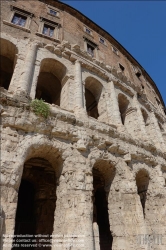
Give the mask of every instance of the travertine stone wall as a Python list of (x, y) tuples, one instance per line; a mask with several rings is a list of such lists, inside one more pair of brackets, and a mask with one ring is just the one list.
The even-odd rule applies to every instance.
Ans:
[[(3, 46), (2, 55), (14, 61), (13, 75), (8, 90), (1, 87), (0, 105), (1, 123), (1, 234), (14, 235), (18, 195), (21, 180), (32, 174), (26, 164), (34, 159), (45, 159), (55, 172), (56, 192), (55, 197), (56, 203), (53, 222), (53, 234), (70, 235), (74, 234), (73, 239), (79, 239), (79, 235), (84, 235), (84, 247), (75, 246), (67, 247), (61, 244), (59, 249), (85, 250), (103, 250), (100, 245), (100, 239), (99, 226), (95, 217), (95, 209), (94, 170), (100, 174), (103, 181), (101, 185), (105, 193), (109, 220), (110, 231), (113, 239), (112, 250), (145, 250), (152, 249), (164, 250), (166, 246), (166, 204), (166, 119), (162, 99), (154, 83), (148, 83), (154, 94), (150, 97), (147, 85), (143, 89), (139, 80), (135, 76), (130, 67), (133, 61), (127, 60), (119, 45), (119, 59), (113, 54), (111, 45), (107, 39), (107, 47), (101, 47), (98, 52), (98, 58), (92, 58), (83, 48), (85, 44), (82, 39), (83, 30), (76, 29), (77, 25), (87, 24), (76, 11), (69, 7), (61, 8), (66, 4), (60, 3), (54, 3), (54, 8), (60, 12), (59, 21), (61, 25), (59, 31), (59, 40), (53, 41), (46, 37), (37, 37), (35, 22), (39, 23), (38, 17), (43, 9), (44, 18), (49, 18), (47, 11), (48, 5), (38, 1), (17, 1), (12, 3), (35, 14), (32, 20), (29, 32), (3, 22), (1, 37)], [(49, 103), (50, 113), (47, 119), (35, 115), (31, 108), (30, 103), (35, 97), (39, 76), (41, 72), (53, 74), (61, 84), (60, 105)], [(97, 119), (88, 115), (85, 94), (86, 88), (92, 93), (97, 104), (99, 115)], [(158, 235), (162, 237), (162, 244), (147, 243), (140, 241), (140, 237), (147, 237), (147, 235)], [(3, 2), (3, 14), (2, 21), (7, 20), (10, 2)], [(43, 178), (43, 185), (40, 191), (41, 196), (50, 191), (48, 196), (51, 200), (52, 194)], [(128, 69), (127, 73), (120, 72), (116, 65), (119, 61)], [(137, 175), (144, 173), (149, 182), (145, 185), (143, 177), (139, 179), (140, 183), (138, 188)], [(145, 208), (142, 207), (139, 190), (143, 190), (145, 197)], [(95, 24), (91, 23), (91, 28), (93, 32), (94, 40), (98, 38)], [(1, 237), (1, 250), (11, 250), (11, 244), (5, 246)], [(160, 107), (154, 101), (156, 96), (160, 101)], [(58, 249), (57, 247), (52, 245), (51, 249)], [(38, 218), (43, 215), (39, 211)], [(48, 209), (47, 205), (45, 210), (47, 215)], [(33, 169), (37, 166), (32, 164)], [(46, 82), (46, 92), (48, 91)], [(158, 124), (162, 124), (162, 129)]]

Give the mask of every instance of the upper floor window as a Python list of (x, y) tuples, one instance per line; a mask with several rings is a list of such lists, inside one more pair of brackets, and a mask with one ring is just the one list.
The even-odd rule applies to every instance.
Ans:
[(141, 71), (136, 65), (135, 67), (133, 64), (133, 69), (135, 73), (135, 74), (140, 81), (141, 79), (141, 74), (142, 76)]
[(106, 45), (105, 39), (101, 37), (99, 38), (99, 42), (105, 45)]
[(55, 28), (46, 24), (44, 24), (43, 31), (42, 33), (45, 35), (52, 37), (53, 37), (54, 33), (54, 30)]
[(87, 27), (86, 29), (86, 33), (91, 34), (91, 32)]
[(50, 5), (48, 5), (47, 10), (47, 12), (48, 14), (57, 18), (60, 18), (60, 11), (52, 6)]
[(30, 30), (29, 28), (31, 23), (31, 19), (35, 15), (27, 10), (23, 9), (19, 7), (19, 8), (15, 6), (11, 6), (13, 5), (9, 6), (11, 7), (11, 11), (10, 18), (7, 20), (3, 20), (3, 24), (4, 23), (13, 27), (22, 29), (23, 30), (27, 32), (30, 32)]
[(117, 55), (118, 55), (118, 49), (114, 47), (112, 47), (112, 51)]
[(51, 15), (57, 16), (57, 11), (56, 11), (52, 9), (50, 9), (49, 12)]
[(93, 58), (94, 54), (95, 46), (94, 48), (91, 44), (87, 43), (87, 51)]
[(123, 65), (119, 63), (119, 68), (120, 68), (123, 73), (125, 69)]
[(85, 26), (84, 27), (84, 32), (91, 36), (93, 36), (92, 31), (93, 30), (91, 30)]
[(138, 72), (136, 72), (136, 76), (137, 76), (139, 80), (141, 75), (141, 74), (138, 70)]
[(54, 22), (51, 20), (41, 17), (40, 18), (41, 22), (40, 23), (38, 32), (36, 34), (39, 36), (46, 37), (44, 38), (50, 39), (56, 41), (60, 42), (59, 41), (59, 32), (60, 24), (56, 22)]
[(11, 22), (16, 25), (18, 25), (24, 27), (25, 27), (25, 22), (26, 24), (27, 17), (19, 14), (15, 13), (13, 17)]

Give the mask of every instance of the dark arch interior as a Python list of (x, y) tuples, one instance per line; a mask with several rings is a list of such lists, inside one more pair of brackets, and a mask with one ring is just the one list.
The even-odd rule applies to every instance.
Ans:
[(89, 91), (86, 87), (85, 89), (85, 94), (86, 104), (86, 108), (88, 115), (96, 119), (99, 117), (98, 110), (97, 106), (98, 104), (94, 96), (91, 91)]
[(16, 222), (15, 233), (16, 231), (19, 235), (19, 232), (22, 232), (22, 234), (27, 233), (34, 233), (35, 231), (35, 226), (34, 207), (34, 197), (35, 191), (34, 187), (32, 183), (26, 180), (22, 180), (19, 191), (18, 198), (18, 205), (16, 215)]
[(125, 96), (120, 94), (119, 94), (118, 98), (119, 106), (119, 112), (120, 110), (122, 124), (124, 125), (125, 121), (126, 112), (129, 106), (129, 102)]
[(15, 65), (16, 60), (16, 56), (18, 52), (18, 51), (15, 45), (9, 41), (5, 39), (1, 38), (0, 41), (1, 46), (0, 57), (0, 87), (2, 87), (8, 90), (13, 73)]
[(100, 250), (111, 250), (112, 248), (112, 246), (113, 238), (111, 234), (109, 220), (108, 207), (107, 194), (104, 188), (105, 184), (104, 178), (102, 176), (101, 172), (97, 169), (93, 168), (93, 191), (94, 189), (93, 198), (93, 222), (97, 222), (99, 230), (99, 234)]
[[(53, 230), (54, 214), (56, 203), (56, 177), (55, 172), (50, 163), (46, 160), (42, 158), (32, 158), (25, 163), (24, 168), (23, 175), (19, 190), (18, 196), (18, 200), (15, 225), (15, 235), (25, 234), (34, 235), (40, 234), (45, 235), (52, 235)], [(26, 244), (27, 239), (29, 244), (34, 244), (41, 240), (42, 236), (37, 238), (33, 237), (26, 237), (25, 239), (21, 236), (21, 240), (26, 240), (17, 244)], [(35, 247), (26, 247), (26, 249), (38, 249)], [(44, 249), (50, 250), (50, 247), (44, 247)], [(19, 239), (19, 237), (16, 238)]]
[(12, 76), (14, 67), (14, 61), (5, 56), (0, 55), (0, 87), (2, 87), (6, 89), (7, 90), (8, 90)]
[(53, 104), (60, 105), (60, 99), (61, 87), (61, 83), (57, 77), (53, 74), (49, 72), (40, 72), (38, 79), (37, 87), (36, 92), (36, 97), (34, 98), (41, 99), (42, 99), (48, 103)]
[(144, 170), (141, 170), (137, 173), (136, 178), (136, 182), (138, 195), (140, 196), (140, 201), (142, 206), (143, 212), (144, 218), (145, 216), (145, 206), (147, 197), (147, 193), (149, 182), (149, 177), (148, 173)]

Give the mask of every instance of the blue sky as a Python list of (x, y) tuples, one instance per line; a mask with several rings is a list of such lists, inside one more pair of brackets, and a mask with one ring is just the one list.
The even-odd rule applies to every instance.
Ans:
[(126, 48), (132, 55), (144, 68), (155, 82), (161, 94), (166, 106), (166, 1), (67, 1), (63, 0), (62, 2), (64, 2), (78, 10), (88, 17), (108, 32)]

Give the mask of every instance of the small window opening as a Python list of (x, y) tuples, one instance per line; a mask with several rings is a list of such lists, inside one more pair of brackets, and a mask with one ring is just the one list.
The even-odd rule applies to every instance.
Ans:
[(139, 79), (140, 79), (141, 73), (138, 71), (136, 74), (136, 75), (138, 78)]
[(112, 47), (113, 52), (117, 55), (118, 55), (118, 49), (117, 49), (114, 47)]
[(86, 33), (91, 34), (91, 31), (87, 28), (85, 29)]
[(14, 16), (12, 20), (12, 23), (16, 25), (18, 25), (24, 27), (27, 19), (28, 18), (24, 16), (16, 13), (15, 15), (14, 13)]
[(144, 89), (144, 87), (145, 86), (141, 85), (142, 89)]
[(50, 14), (54, 15), (55, 17), (57, 14), (58, 13), (54, 10), (50, 9)]
[(94, 56), (94, 52), (95, 48), (89, 44), (87, 42), (87, 52), (93, 57)]
[(46, 24), (44, 24), (43, 31), (42, 33), (45, 35), (52, 37), (53, 37), (54, 31), (54, 27), (50, 26)]
[(125, 69), (123, 65), (119, 63), (119, 66), (122, 72), (124, 72)]
[(105, 44), (105, 40), (102, 38), (100, 38), (100, 42), (103, 44)]

